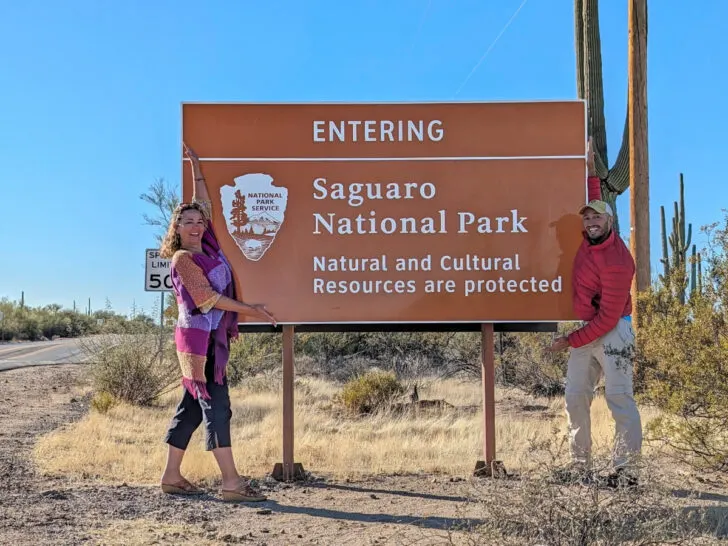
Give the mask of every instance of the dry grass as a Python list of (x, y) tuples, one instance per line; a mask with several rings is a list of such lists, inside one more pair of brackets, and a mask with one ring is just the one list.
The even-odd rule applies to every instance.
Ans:
[[(384, 414), (355, 419), (338, 410), (331, 400), (340, 387), (334, 383), (313, 379), (299, 379), (296, 383), (296, 428), (295, 445), (296, 461), (318, 474), (341, 478), (387, 473), (443, 472), (452, 475), (466, 475), (472, 472), (476, 460), (482, 459), (481, 393), (479, 384), (452, 380), (425, 381), (419, 384), (420, 399), (443, 399), (456, 406), (453, 410), (429, 414), (395, 416)], [(40, 439), (35, 450), (36, 462), (43, 472), (116, 483), (152, 484), (157, 482), (165, 461), (166, 451), (163, 437), (181, 392), (177, 391), (163, 398), (158, 407), (142, 408), (119, 404), (103, 415), (93, 411), (83, 419)], [(264, 476), (281, 458), (282, 427), (280, 383), (275, 377), (252, 380), (231, 390), (233, 409), (233, 449), (240, 471), (250, 476)], [(503, 460), (509, 470), (524, 469), (535, 463), (528, 449), (532, 441), (544, 441), (552, 437), (554, 428), (564, 431), (563, 400), (529, 399), (515, 391), (498, 391), (497, 396), (497, 432), (498, 458)], [(209, 483), (217, 482), (218, 472), (213, 457), (202, 449), (201, 429), (195, 433), (183, 465), (183, 470), (191, 479)], [(613, 426), (604, 398), (596, 398), (592, 411), (595, 446), (605, 452), (611, 445)], [(643, 408), (643, 424), (647, 424), (654, 413)]]

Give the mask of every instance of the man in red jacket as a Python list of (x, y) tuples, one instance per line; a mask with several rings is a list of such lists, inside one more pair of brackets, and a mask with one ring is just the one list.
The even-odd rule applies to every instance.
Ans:
[[(598, 381), (604, 374), (606, 400), (616, 425), (613, 461), (615, 472), (606, 478), (609, 485), (636, 485), (636, 478), (628, 473), (627, 466), (640, 453), (642, 441), (641, 419), (633, 396), (633, 369), (634, 335), (630, 317), (632, 306), (630, 291), (635, 268), (632, 256), (620, 237), (613, 230), (614, 212), (608, 203), (596, 199), (581, 207), (584, 239), (575, 257), (572, 282), (574, 311), (583, 324), (580, 328), (554, 341), (551, 351), (570, 349), (567, 372), (565, 401), (570, 435), (570, 446), (573, 470), (590, 477), (591, 433), (590, 408)], [(588, 159), (589, 187), (599, 180), (594, 176), (593, 155), (590, 150)]]

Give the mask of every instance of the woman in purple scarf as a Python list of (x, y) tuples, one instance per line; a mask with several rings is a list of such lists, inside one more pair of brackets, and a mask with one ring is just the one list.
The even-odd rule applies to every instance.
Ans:
[(275, 325), (276, 321), (263, 305), (245, 303), (237, 299), (231, 268), (220, 247), (211, 225), (211, 204), (197, 154), (184, 144), (185, 153), (191, 164), (194, 183), (192, 202), (180, 204), (174, 212), (160, 252), (162, 257), (172, 260), (171, 276), (179, 311), (175, 337), (178, 358), (181, 366), (184, 395), (176, 410), (165, 439), (168, 446), (167, 462), (161, 481), (162, 491), (171, 494), (193, 495), (204, 493), (181, 475), (181, 462), (193, 432), (204, 422), (206, 431), (206, 449), (213, 452), (222, 474), (222, 494), (225, 501), (262, 501), (267, 499), (237, 473), (231, 449), (230, 420), (232, 416), (226, 374), (231, 339), (238, 335), (238, 314), (261, 317)]

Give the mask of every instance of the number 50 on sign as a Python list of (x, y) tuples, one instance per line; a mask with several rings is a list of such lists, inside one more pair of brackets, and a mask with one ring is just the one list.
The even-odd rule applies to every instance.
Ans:
[(145, 278), (145, 291), (170, 291), (173, 289), (170, 272), (171, 260), (165, 260), (160, 257), (158, 249), (147, 249), (145, 253), (146, 257)]

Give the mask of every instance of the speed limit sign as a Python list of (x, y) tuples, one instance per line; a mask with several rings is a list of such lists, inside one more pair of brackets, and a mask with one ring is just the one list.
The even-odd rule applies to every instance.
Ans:
[(158, 249), (146, 249), (146, 256), (145, 279), (145, 291), (171, 291), (173, 287), (170, 274), (171, 260), (164, 259), (160, 257)]

